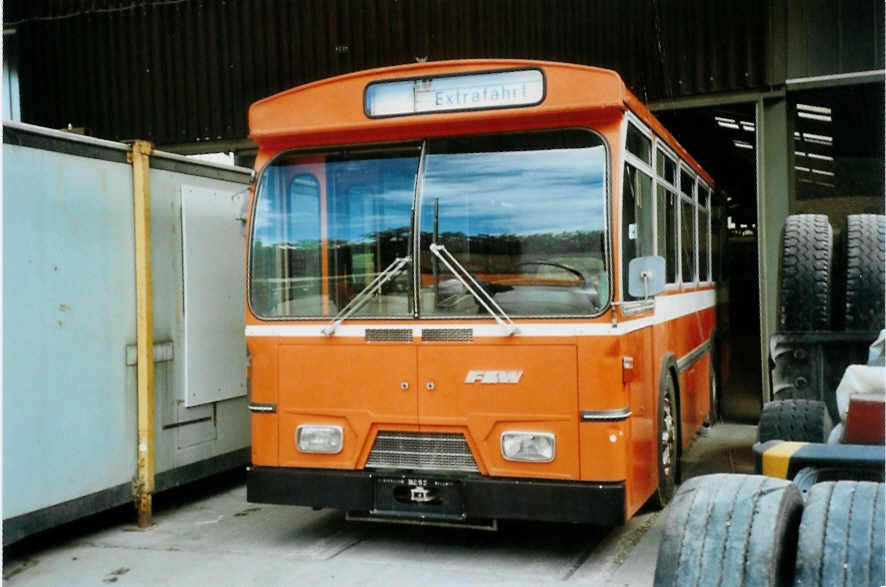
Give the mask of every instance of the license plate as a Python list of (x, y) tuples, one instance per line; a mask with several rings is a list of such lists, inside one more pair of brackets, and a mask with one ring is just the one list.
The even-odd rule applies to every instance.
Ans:
[(425, 518), (456, 519), (465, 519), (460, 483), (456, 481), (403, 476), (376, 478), (374, 486), (374, 514)]

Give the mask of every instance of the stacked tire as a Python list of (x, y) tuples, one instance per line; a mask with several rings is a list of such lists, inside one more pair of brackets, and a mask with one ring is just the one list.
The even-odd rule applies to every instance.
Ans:
[(831, 326), (831, 293), (833, 245), (833, 232), (826, 215), (803, 214), (789, 216), (784, 227), (780, 273), (779, 322), (780, 330), (796, 331), (829, 330)]
[[(788, 217), (784, 228), (779, 278), (778, 326), (781, 332), (832, 332), (841, 330), (861, 332), (878, 332), (886, 326), (886, 216), (871, 214), (849, 215), (835, 244), (834, 232), (825, 214), (799, 214)], [(774, 400), (821, 400), (821, 385), (811, 384), (803, 374), (774, 390)], [(796, 361), (789, 358), (780, 367), (776, 357), (776, 372), (789, 373), (801, 367), (808, 370), (806, 349), (798, 348), (792, 353)], [(836, 404), (828, 399), (828, 406), (832, 418), (837, 419)]]
[[(871, 214), (848, 215), (842, 235), (839, 258), (835, 259), (834, 233), (826, 215), (816, 214), (789, 215), (784, 227), (779, 281), (779, 328), (783, 331), (825, 331), (842, 329), (857, 331), (878, 331), (886, 325), (886, 216)], [(832, 303), (835, 299), (838, 306), (832, 315)], [(840, 268), (839, 276), (835, 274), (834, 268)]]
[(886, 283), (886, 216), (869, 214), (848, 216), (844, 233), (845, 247), (845, 263), (843, 323), (846, 330), (872, 331), (884, 328), (884, 315)]
[(816, 484), (811, 490), (804, 507), (799, 490), (789, 481), (753, 475), (718, 474), (693, 478), (682, 485), (671, 505), (658, 555), (655, 577), (655, 586), (710, 585), (738, 585), (766, 587), (789, 584), (824, 587), (886, 584), (884, 565), (884, 484), (862, 481), (841, 481)]
[(764, 405), (758, 427), (758, 441), (763, 442), (778, 440), (800, 442), (826, 443), (833, 426), (832, 421), (825, 403), (817, 400), (791, 399), (773, 401)]

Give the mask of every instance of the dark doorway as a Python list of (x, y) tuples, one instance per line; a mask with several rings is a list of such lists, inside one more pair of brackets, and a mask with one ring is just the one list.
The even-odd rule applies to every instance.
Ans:
[(718, 290), (719, 297), (728, 299), (728, 305), (718, 317), (718, 348), (722, 373), (720, 384), (720, 415), (724, 420), (756, 423), (759, 417), (762, 398), (757, 231), (756, 131), (755, 103), (723, 106), (655, 111), (656, 115), (675, 137), (698, 161), (716, 182), (728, 230), (728, 239), (722, 255), (724, 286)]

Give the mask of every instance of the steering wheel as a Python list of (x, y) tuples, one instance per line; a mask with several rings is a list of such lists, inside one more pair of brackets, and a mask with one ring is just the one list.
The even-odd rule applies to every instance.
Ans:
[(520, 267), (533, 265), (540, 266), (551, 266), (559, 268), (573, 274), (578, 278), (580, 283), (584, 283), (586, 280), (582, 272), (576, 268), (568, 265), (551, 261), (540, 260), (536, 261), (529, 261), (517, 264), (516, 267)]

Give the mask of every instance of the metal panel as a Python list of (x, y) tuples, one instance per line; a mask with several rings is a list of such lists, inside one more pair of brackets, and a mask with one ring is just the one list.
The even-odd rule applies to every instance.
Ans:
[[(246, 194), (242, 190), (225, 192), (190, 186), (181, 186), (183, 267), (184, 273), (185, 363), (185, 404), (189, 407), (245, 395), (246, 350), (243, 335), (245, 328), (244, 314), (243, 261), (244, 239), (239, 218)], [(239, 339), (243, 344), (231, 344)]]
[[(4, 234), (3, 511), (4, 521), (12, 520), (16, 531), (4, 537), (4, 545), (29, 533), (127, 501), (136, 467), (136, 368), (130, 359), (135, 338), (135, 315), (132, 168), (123, 159), (127, 146), (20, 124), (4, 123)], [(229, 294), (240, 300), (223, 308), (240, 326), (225, 340), (206, 341), (200, 346), (229, 348), (240, 360), (232, 386), (244, 386), (245, 340), (243, 330), (243, 243), (238, 219), (250, 172), (180, 161), (169, 169), (150, 168), (154, 297), (156, 471), (165, 479), (190, 479), (246, 462), (249, 442), (249, 420), (246, 398), (240, 397), (189, 408), (185, 404), (185, 292), (188, 288), (183, 267), (181, 189), (183, 183), (218, 194), (237, 194), (225, 208), (225, 218), (206, 210), (207, 218), (223, 222), (217, 229), (227, 240), (213, 239), (232, 274), (225, 290), (204, 290), (208, 306), (219, 307), (217, 300)]]
[(416, 61), (490, 57), (554, 60), (615, 68), (644, 102), (705, 93), (758, 89), (775, 82), (767, 76), (771, 38), (770, 13), (778, 1), (711, 2), (704, 0), (589, 2), (582, 0), (406, 2), (386, 0), (306, 0), (299, 2), (177, 2), (90, 0), (47, 3), (6, 2), (4, 21), (18, 30), (23, 119), (52, 127), (85, 126), (97, 136), (119, 139), (141, 137), (163, 145), (246, 138), (246, 111), (253, 101), (300, 84), (352, 71)]
[(135, 310), (131, 170), (128, 165), (4, 143), (3, 210), (4, 283), (3, 358), (3, 516), (11, 517), (129, 482), (135, 470), (135, 387), (127, 377), (126, 346), (135, 340)]
[(177, 421), (174, 425), (176, 429), (176, 449), (180, 450), (215, 441), (217, 437), (217, 428), (214, 416), (213, 404), (205, 404), (197, 407), (187, 407), (183, 405), (176, 406), (177, 412)]
[[(249, 423), (246, 397), (242, 397), (191, 407), (186, 404), (186, 364), (184, 303), (186, 288), (182, 234), (182, 185), (222, 193), (246, 193), (250, 173), (246, 169), (236, 174), (231, 166), (219, 177), (214, 172), (219, 168), (195, 163), (192, 159), (186, 163), (169, 159), (162, 152), (152, 157), (151, 174), (152, 208), (152, 241), (154, 262), (154, 330), (156, 340), (173, 340), (176, 360), (158, 365), (155, 386), (158, 436), (155, 467), (158, 474), (214, 458), (249, 445)], [(245, 349), (245, 338), (241, 330), (224, 342), (216, 340), (212, 344), (217, 346), (226, 344), (233, 348)], [(224, 248), (224, 255), (232, 259), (242, 259), (245, 247), (240, 239), (234, 248)], [(234, 269), (238, 283), (235, 293), (242, 291), (242, 269)], [(241, 320), (244, 310), (242, 305), (230, 317)], [(225, 218), (225, 226), (232, 224), (240, 231), (240, 223)], [(245, 382), (245, 373), (240, 372), (238, 377)], [(219, 294), (211, 291), (213, 297)]]
[(794, 79), (884, 69), (884, 3), (867, 0), (784, 0), (787, 4), (787, 79)]

